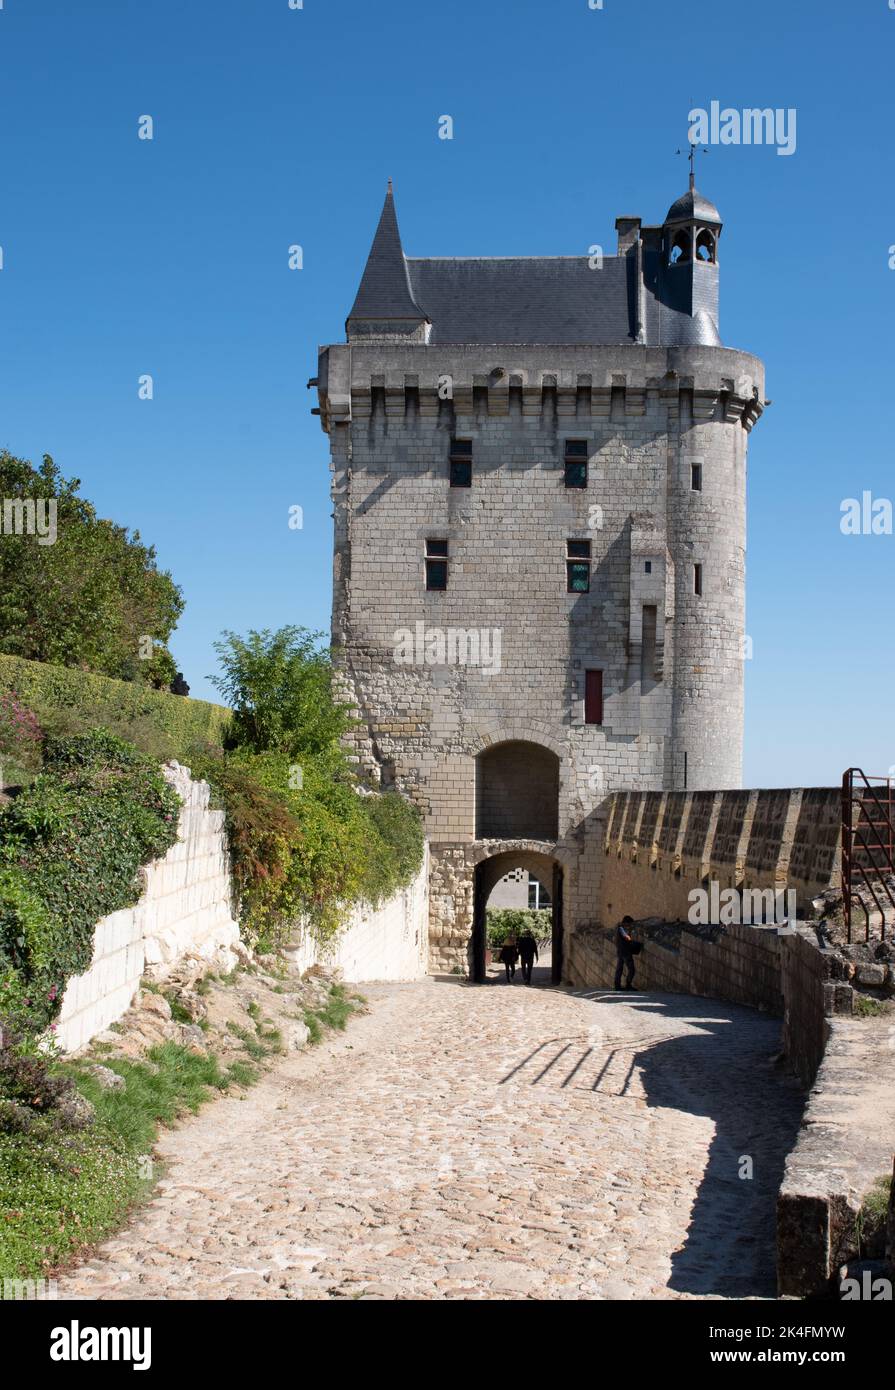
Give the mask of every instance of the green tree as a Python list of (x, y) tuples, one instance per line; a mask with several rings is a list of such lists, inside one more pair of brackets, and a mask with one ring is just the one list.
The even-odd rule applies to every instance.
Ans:
[(295, 759), (322, 754), (331, 749), (350, 723), (345, 707), (333, 701), (331, 658), (322, 644), (322, 634), (289, 625), (276, 631), (250, 631), (245, 639), (229, 631), (214, 645), (224, 673), (210, 678), (233, 711), (233, 735), (235, 743), (256, 753), (279, 753)]
[[(177, 671), (166, 644), (184, 608), (182, 594), (168, 573), (157, 569), (155, 548), (143, 545), (139, 533), (99, 517), (91, 503), (79, 495), (80, 481), (64, 478), (48, 455), (39, 469), (3, 450), (0, 460), (0, 652), (164, 687)], [(36, 515), (44, 533), (28, 534), (28, 518)]]

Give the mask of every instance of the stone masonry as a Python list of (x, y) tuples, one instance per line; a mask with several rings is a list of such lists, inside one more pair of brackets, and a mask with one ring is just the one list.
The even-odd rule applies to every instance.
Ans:
[[(576, 258), (509, 261), (410, 261), (401, 246), (390, 189), (344, 344), (322, 348), (318, 373), (319, 413), (330, 443), (335, 524), (333, 638), (345, 691), (360, 714), (355, 753), (375, 785), (398, 785), (424, 813), (431, 854), (430, 965), (437, 970), (471, 966), (475, 869), (486, 857), (521, 850), (539, 855), (541, 882), (562, 869), (565, 932), (596, 922), (606, 799), (615, 789), (734, 788), (740, 786), (743, 706), (746, 439), (764, 404), (764, 368), (756, 358), (721, 346), (717, 331), (717, 212), (691, 188), (658, 229), (619, 219), (619, 255), (592, 269)], [(495, 748), (503, 763), (504, 802), (514, 807), (512, 834), (488, 822)], [(568, 544), (590, 549), (588, 588), (574, 588), (567, 575)], [(587, 458), (584, 486), (567, 485), (568, 443)], [(456, 440), (471, 463), (470, 486), (451, 484)], [(445, 587), (427, 587), (427, 556), (447, 558)], [(598, 673), (603, 701), (585, 702), (587, 672)], [(558, 770), (552, 821), (540, 803)], [(514, 757), (520, 772), (515, 782), (504, 774)], [(689, 255), (696, 238), (710, 261)]]

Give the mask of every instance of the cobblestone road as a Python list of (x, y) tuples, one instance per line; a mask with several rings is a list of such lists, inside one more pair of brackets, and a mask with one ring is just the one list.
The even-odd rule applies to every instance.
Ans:
[(282, 1063), (242, 1099), (224, 1098), (162, 1138), (158, 1151), (168, 1167), (155, 1195), (127, 1230), (105, 1243), (90, 1262), (59, 1281), (59, 1297), (172, 1298), (530, 1298), (773, 1297), (774, 1192), (801, 1113), (801, 1095), (772, 1065), (780, 1023), (736, 1006), (672, 995), (581, 994), (501, 982), (479, 987), (434, 980), (416, 984), (363, 987), (373, 1009), (337, 1040)]

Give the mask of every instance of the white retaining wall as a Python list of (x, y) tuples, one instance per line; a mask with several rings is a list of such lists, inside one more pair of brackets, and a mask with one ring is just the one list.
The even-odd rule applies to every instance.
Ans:
[(238, 961), (233, 949), (239, 942), (239, 927), (232, 914), (229, 861), (224, 830), (224, 812), (209, 808), (209, 784), (192, 780), (188, 769), (171, 762), (162, 771), (182, 799), (177, 841), (164, 857), (143, 869), (144, 892), (135, 906), (104, 917), (95, 929), (93, 962), (87, 972), (70, 980), (57, 1021), (56, 1037), (63, 1050), (71, 1052), (84, 1046), (98, 1033), (123, 1016), (131, 1004), (144, 972), (162, 978), (168, 968), (189, 953), (229, 971)]
[(363, 905), (353, 910), (341, 932), (328, 949), (319, 947), (306, 931), (287, 951), (294, 967), (302, 971), (315, 964), (331, 969), (338, 968), (347, 982), (380, 981), (409, 981), (426, 977), (428, 964), (428, 845), (426, 845), (423, 862), (414, 882), (375, 909)]
[[(100, 920), (95, 930), (93, 962), (87, 972), (70, 980), (57, 1021), (56, 1040), (65, 1052), (78, 1050), (128, 1011), (144, 973), (162, 980), (169, 969), (186, 955), (197, 956), (226, 972), (236, 966), (240, 933), (232, 912), (230, 874), (223, 811), (209, 809), (209, 784), (192, 780), (188, 769), (171, 762), (162, 770), (182, 799), (177, 842), (164, 857), (143, 869), (145, 889), (137, 904)], [(377, 909), (355, 908), (331, 950), (323, 952), (306, 932), (289, 953), (301, 971), (316, 963), (341, 969), (346, 981), (413, 980), (426, 975), (428, 916), (428, 850), (415, 882)]]

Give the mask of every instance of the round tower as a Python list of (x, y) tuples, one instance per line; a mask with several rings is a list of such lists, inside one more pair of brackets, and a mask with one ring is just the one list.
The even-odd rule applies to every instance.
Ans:
[(747, 438), (763, 398), (763, 370), (757, 359), (721, 347), (718, 326), (718, 242), (723, 224), (716, 207), (695, 189), (692, 178), (689, 190), (669, 210), (662, 231), (666, 303), (691, 316), (695, 334), (672, 358), (680, 387), (676, 428), (670, 420), (667, 491), (668, 544), (673, 566), (671, 782), (676, 789), (733, 788), (741, 786), (744, 703), (744, 663), (749, 654), (745, 623), (746, 473)]

